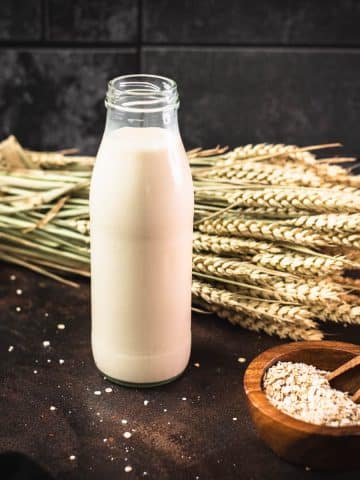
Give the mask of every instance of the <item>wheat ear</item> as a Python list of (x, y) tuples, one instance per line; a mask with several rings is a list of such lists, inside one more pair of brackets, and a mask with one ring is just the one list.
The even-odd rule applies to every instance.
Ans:
[(201, 273), (238, 280), (243, 280), (255, 285), (265, 286), (271, 284), (271, 282), (275, 280), (277, 276), (284, 275), (284, 273), (274, 271), (260, 267), (248, 262), (240, 261), (236, 259), (217, 257), (212, 255), (194, 254), (193, 257), (193, 270)]
[(210, 304), (232, 309), (238, 312), (244, 313), (253, 318), (262, 319), (264, 318), (279, 322), (291, 322), (295, 320), (300, 320), (310, 327), (314, 327), (314, 323), (311, 319), (312, 314), (309, 310), (297, 305), (290, 305), (279, 302), (268, 302), (255, 299), (250, 299), (225, 289), (217, 288), (210, 284), (193, 279), (192, 286), (192, 290), (193, 296), (201, 299)]
[(288, 188), (283, 189), (279, 188), (248, 189), (240, 190), (235, 193), (224, 193), (223, 195), (227, 200), (230, 205), (235, 203), (240, 207), (263, 207), (278, 208), (287, 210), (298, 209), (296, 210), (311, 211), (321, 213), (351, 213), (360, 212), (360, 204), (358, 195), (339, 191), (335, 192), (330, 189), (308, 189), (299, 187), (292, 190)]
[(297, 227), (310, 228), (317, 231), (332, 232), (349, 232), (353, 233), (360, 232), (360, 213), (354, 213), (352, 214), (327, 214), (304, 216), (300, 216), (297, 218), (291, 219), (284, 221), (284, 224), (293, 225)]
[(360, 306), (356, 304), (353, 304), (345, 302), (337, 303), (333, 303), (329, 302), (326, 307), (314, 305), (309, 307), (315, 317), (323, 321), (332, 321), (337, 323), (354, 324), (360, 325)]
[(281, 248), (270, 242), (263, 241), (245, 238), (238, 238), (203, 234), (199, 232), (195, 231), (193, 235), (193, 246), (194, 250), (200, 252), (200, 251), (211, 252), (218, 254), (234, 254), (243, 255), (256, 254), (260, 252), (267, 252), (276, 253), (281, 251)]
[(194, 172), (194, 178), (210, 179), (219, 181), (252, 183), (261, 183), (271, 185), (294, 185), (314, 187), (319, 187), (323, 182), (321, 178), (313, 171), (309, 169), (305, 170), (297, 167), (283, 167), (276, 165), (258, 163), (251, 161), (248, 162), (234, 163), (230, 165), (214, 167), (203, 171)]
[(251, 144), (238, 147), (226, 155), (232, 161), (256, 157), (267, 156), (271, 157), (284, 156), (296, 161), (311, 165), (315, 163), (315, 156), (308, 151), (300, 150), (299, 146), (292, 145), (260, 143), (255, 145)]
[(207, 308), (221, 318), (227, 320), (234, 325), (238, 325), (243, 328), (253, 331), (259, 332), (263, 332), (269, 335), (275, 335), (284, 339), (288, 338), (296, 341), (303, 340), (321, 340), (323, 336), (322, 332), (316, 328), (316, 324), (314, 322), (313, 328), (303, 324), (303, 322), (298, 320), (291, 323), (278, 323), (262, 319), (261, 320), (252, 318), (244, 314), (219, 306), (207, 304)]
[(352, 234), (342, 233), (332, 234), (331, 232), (327, 235), (315, 231), (311, 229), (300, 228), (290, 225), (284, 225), (281, 221), (275, 222), (258, 219), (252, 219), (240, 218), (233, 214), (219, 219), (209, 220), (205, 220), (197, 226), (200, 231), (204, 233), (211, 234), (239, 236), (264, 240), (288, 242), (300, 245), (313, 247), (342, 246), (360, 248), (360, 234)]
[(343, 271), (346, 264), (344, 257), (332, 257), (328, 256), (304, 255), (297, 253), (287, 251), (283, 253), (273, 253), (269, 252), (259, 253), (255, 255), (251, 258), (251, 262), (264, 267), (288, 272), (294, 274), (305, 276), (315, 276), (315, 277), (335, 274)]

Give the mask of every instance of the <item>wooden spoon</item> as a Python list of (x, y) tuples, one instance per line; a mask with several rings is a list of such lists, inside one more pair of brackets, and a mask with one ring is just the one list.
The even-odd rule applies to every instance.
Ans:
[(342, 391), (348, 392), (351, 396), (352, 400), (356, 403), (360, 403), (360, 355), (358, 355), (353, 358), (328, 374), (327, 379), (332, 387)]

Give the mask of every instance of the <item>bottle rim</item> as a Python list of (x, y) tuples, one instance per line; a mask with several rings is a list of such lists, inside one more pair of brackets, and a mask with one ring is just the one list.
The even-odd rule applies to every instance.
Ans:
[(109, 81), (105, 102), (106, 108), (111, 108), (126, 112), (145, 113), (147, 112), (152, 113), (164, 111), (176, 108), (177, 109), (179, 105), (179, 99), (177, 85), (174, 80), (164, 76), (145, 74), (130, 74), (116, 77)]

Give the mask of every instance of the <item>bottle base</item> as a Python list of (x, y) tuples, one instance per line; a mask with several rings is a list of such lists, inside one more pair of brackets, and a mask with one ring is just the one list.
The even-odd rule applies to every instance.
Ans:
[(113, 378), (106, 374), (100, 370), (99, 371), (102, 375), (106, 377), (106, 379), (118, 385), (128, 388), (153, 388), (162, 386), (172, 382), (176, 380), (180, 377), (182, 376), (185, 371), (184, 369), (182, 372), (175, 376), (168, 379), (157, 382), (141, 383), (135, 383)]
[(184, 340), (179, 342), (177, 348), (171, 351), (166, 351), (154, 352), (146, 354), (124, 352), (119, 349), (111, 348), (111, 342), (102, 342), (97, 339), (92, 338), (92, 351), (95, 364), (99, 371), (113, 382), (123, 386), (137, 388), (148, 388), (160, 386), (175, 380), (183, 373), (189, 362), (191, 346), (191, 336), (189, 335)]

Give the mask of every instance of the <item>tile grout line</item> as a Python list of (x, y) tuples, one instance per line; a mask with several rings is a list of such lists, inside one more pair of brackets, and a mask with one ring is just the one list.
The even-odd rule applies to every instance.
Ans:
[(249, 44), (241, 43), (237, 44), (233, 43), (213, 43), (215, 44), (199, 43), (188, 44), (186, 43), (166, 43), (146, 42), (142, 44), (142, 48), (167, 49), (185, 49), (183, 50), (198, 49), (209, 50), (213, 49), (234, 50), (238, 49), (243, 50), (272, 50), (270, 49), (279, 50), (293, 51), (302, 50), (335, 51), (355, 51), (360, 50), (360, 44), (346, 45), (341, 45), (301, 44), (281, 44), (277, 43), (271, 44)]
[(9, 43), (0, 42), (0, 50), (26, 50), (40, 51), (63, 50), (72, 50), (77, 51), (81, 50), (90, 52), (115, 51), (125, 51), (133, 53), (137, 53), (137, 44), (131, 43), (114, 44), (114, 43), (91, 44), (81, 43), (72, 44), (66, 43), (53, 43), (31, 42), (18, 42), (9, 44)]
[[(199, 50), (208, 51), (214, 49), (233, 51), (240, 50), (247, 51), (254, 50), (271, 51), (269, 50), (290, 52), (302, 51), (337, 52), (353, 52), (358, 53), (360, 50), (360, 45), (347, 46), (337, 45), (307, 45), (253, 44), (181, 44), (182, 43), (174, 44), (163, 44), (147, 42), (146, 43), (134, 42), (111, 42), (107, 41), (101, 42), (75, 42), (40, 40), (38, 41), (0, 41), (0, 49), (53, 49), (96, 49), (100, 50), (110, 48), (114, 49), (119, 48), (136, 49), (138, 53), (138, 66), (142, 67), (140, 54), (145, 49), (157, 49), (162, 50), (171, 49), (172, 51), (181, 50)], [(48, 29), (44, 26), (42, 28)]]
[(43, 42), (47, 40), (48, 29), (47, 28), (48, 8), (48, 4), (47, 0), (41, 0), (41, 42)]
[(142, 33), (143, 27), (143, 4), (142, 0), (138, 0), (138, 21), (137, 26), (138, 30), (137, 55), (137, 66), (138, 72), (136, 73), (142, 73), (142, 55), (143, 37)]

